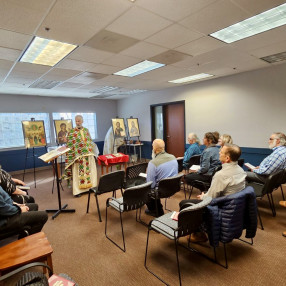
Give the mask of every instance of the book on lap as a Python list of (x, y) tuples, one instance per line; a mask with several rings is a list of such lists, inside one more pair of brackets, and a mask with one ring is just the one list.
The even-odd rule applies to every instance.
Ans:
[(249, 163), (245, 163), (244, 165), (249, 169), (255, 169), (256, 167)]
[(188, 169), (196, 171), (200, 169), (200, 165), (193, 165)]

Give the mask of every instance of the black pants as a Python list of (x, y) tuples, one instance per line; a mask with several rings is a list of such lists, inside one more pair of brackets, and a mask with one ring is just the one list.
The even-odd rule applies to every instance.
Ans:
[[(153, 198), (149, 198), (149, 200), (146, 204), (150, 212), (156, 213), (156, 200)], [(163, 207), (161, 203), (160, 199), (158, 199), (157, 202), (158, 215), (160, 216), (164, 214)]]
[(268, 177), (268, 175), (263, 175), (257, 174), (253, 172), (246, 172), (247, 175), (246, 180), (248, 182), (255, 182), (264, 184), (266, 181)]
[[(200, 174), (194, 173), (190, 173), (185, 176), (185, 182), (189, 185), (195, 186), (194, 187), (199, 189), (204, 192), (207, 191), (207, 190), (204, 184), (203, 183), (209, 183), (210, 185), (212, 177), (209, 175)], [(202, 183), (198, 183), (201, 182), (203, 182)], [(198, 181), (200, 182), (195, 182)]]
[(41, 231), (48, 218), (47, 212), (43, 211), (38, 211), (38, 205), (33, 203), (29, 203), (25, 205), (29, 207), (29, 212), (19, 213), (9, 217), (7, 222), (6, 225), (0, 227), (0, 232), (2, 233), (15, 230), (19, 231), (20, 234), (24, 228), (29, 228), (29, 234), (33, 234)]

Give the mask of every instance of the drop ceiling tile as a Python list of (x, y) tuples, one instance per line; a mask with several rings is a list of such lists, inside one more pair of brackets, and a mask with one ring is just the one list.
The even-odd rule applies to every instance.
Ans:
[(85, 72), (73, 78), (68, 80), (67, 82), (79, 83), (84, 84), (89, 84), (95, 81), (95, 80), (99, 80), (108, 76), (105, 74), (101, 74), (97, 73)]
[(18, 62), (15, 66), (13, 70), (13, 72), (21, 72), (32, 73), (36, 74), (41, 75), (47, 72), (51, 69), (51, 67), (42, 65), (28, 63), (22, 62)]
[(119, 54), (117, 54), (108, 59), (103, 62), (103, 64), (120, 67), (121, 68), (126, 68), (135, 64), (139, 63), (142, 60), (135, 58), (126, 56)]
[(74, 60), (66, 58), (65, 58), (56, 66), (57, 68), (68, 69), (79, 71), (85, 71), (94, 67), (95, 67), (95, 64), (93, 63), (81, 61)]
[(173, 21), (177, 21), (181, 20), (187, 16), (196, 12), (217, 0), (174, 0), (145, 0), (143, 1), (138, 1), (137, 5), (146, 9), (161, 16), (169, 19)]
[(186, 28), (182, 26), (177, 24), (174, 24), (170, 26), (148, 38), (144, 41), (162, 46), (166, 48), (172, 49), (204, 36), (204, 35)]
[(138, 7), (134, 6), (125, 13), (106, 28), (106, 30), (125, 35), (137, 39), (142, 40), (163, 29), (173, 23), (172, 22), (156, 15)]
[(165, 48), (152, 44), (142, 41), (140, 41), (140, 42), (127, 49), (123, 50), (120, 54), (137, 58), (144, 60), (146, 59), (162, 53), (168, 50), (169, 49)]
[(281, 35), (286, 34), (286, 25), (279, 27), (247, 38), (230, 44), (231, 46), (240, 50), (249, 52), (249, 51), (263, 47), (269, 45), (270, 41), (272, 44), (275, 43), (281, 42)]
[(221, 41), (220, 41), (208, 36), (203, 36), (205, 37), (200, 38), (189, 43), (176, 48), (174, 50), (178, 51), (194, 56), (196, 56), (224, 46), (227, 45)]
[(79, 83), (67, 82), (65, 82), (60, 85), (52, 89), (55, 90), (70, 89), (75, 89), (80, 87), (81, 86), (83, 85)]
[(1, 60), (0, 58), (0, 85), (1, 83), (1, 82), (5, 77), (8, 73), (12, 67), (14, 63), (14, 62), (6, 60)]
[(133, 38), (116, 33), (110, 31), (104, 30), (102, 30), (89, 40), (85, 45), (96, 49), (105, 51), (113, 53), (117, 53), (123, 50), (132, 46), (138, 42), (138, 40)]
[(112, 53), (106, 52), (83, 46), (78, 48), (66, 58), (71, 59), (85, 62), (96, 63), (100, 63), (109, 58), (114, 54)]
[(108, 65), (101, 64), (97, 65), (96, 65), (89, 69), (87, 70), (91, 72), (96, 72), (106, 74), (112, 74), (120, 70), (120, 67), (116, 67)]
[(21, 53), (21, 51), (13, 49), (5, 48), (0, 47), (0, 59), (2, 59), (12, 61), (16, 61), (19, 57)]
[[(62, 0), (56, 2), (52, 9), (43, 22), (36, 34), (42, 37), (49, 38), (73, 44), (82, 45), (85, 43), (97, 33), (128, 9), (133, 4), (128, 1), (122, 0), (84, 0), (78, 1)], [(50, 28), (49, 32), (44, 31), (46, 26)]]
[(275, 54), (279, 53), (284, 52), (286, 51), (286, 40), (285, 40), (278, 43), (271, 43), (270, 45), (251, 51), (251, 54), (258, 58), (259, 58)]
[(179, 23), (185, 26), (190, 29), (195, 30), (206, 35), (236, 23), (245, 19), (251, 16), (248, 12), (243, 11), (242, 9), (235, 5), (231, 2), (227, 0), (221, 0), (210, 5), (196, 13), (186, 18)]
[(54, 68), (51, 70), (40, 79), (44, 80), (55, 81), (55, 80), (60, 81), (64, 81), (75, 76), (81, 72), (77, 71), (71, 70), (56, 68)]
[(1, 0), (0, 19), (0, 28), (11, 31), (32, 35), (52, 4), (53, 4), (54, 0), (39, 1), (37, 0), (24, 0), (26, 1), (18, 0), (11, 1), (9, 0)]
[(22, 34), (14, 32), (1, 29), (0, 30), (0, 46), (3, 47), (10, 48), (18, 50), (22, 50), (26, 48), (32, 39), (33, 37), (29, 35)]
[(285, 0), (270, 0), (272, 1), (266, 0), (251, 0), (253, 1), (245, 0), (231, 0), (231, 1), (239, 6), (244, 9), (248, 11), (254, 15), (259, 14), (265, 11), (280, 5), (285, 3)]
[(191, 56), (177, 51), (171, 50), (170, 50), (163, 53), (149, 59), (147, 60), (151, 61), (164, 64), (167, 65), (173, 64), (187, 59), (190, 58), (191, 58)]

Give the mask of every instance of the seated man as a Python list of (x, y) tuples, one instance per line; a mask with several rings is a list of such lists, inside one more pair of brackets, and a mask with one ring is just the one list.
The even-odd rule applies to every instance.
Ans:
[(0, 185), (5, 192), (7, 192), (14, 202), (21, 203), (26, 203), (26, 202), (30, 203), (34, 203), (35, 201), (33, 197), (29, 196), (28, 196), (26, 192), (17, 188), (17, 185), (24, 185), (26, 184), (22, 181), (18, 179), (12, 178), (11, 175), (2, 169), (0, 169)]
[[(148, 163), (147, 174), (147, 182), (153, 181), (151, 188), (157, 187), (160, 180), (170, 177), (178, 175), (178, 164), (176, 158), (172, 155), (165, 152), (165, 144), (163, 140), (159, 139), (155, 139), (152, 144), (153, 150), (152, 159), (154, 155), (155, 157)], [(156, 203), (154, 199), (150, 198), (150, 201), (147, 203), (148, 209), (145, 210), (145, 213), (156, 217), (156, 207), (155, 203)], [(162, 203), (158, 203), (158, 212), (159, 216), (164, 214)]]
[(48, 218), (47, 212), (43, 211), (38, 211), (38, 205), (33, 203), (24, 204), (20, 204), (14, 203), (7, 193), (0, 187), (0, 232), (3, 233), (10, 231), (16, 230), (20, 233), (19, 238), (26, 236), (22, 231), (24, 227), (29, 227), (29, 234), (33, 234), (41, 231)]
[[(207, 196), (213, 198), (220, 197), (236, 193), (244, 189), (245, 185), (246, 172), (239, 166), (237, 162), (241, 154), (241, 150), (239, 146), (235, 145), (224, 145), (221, 149), (219, 153), (220, 157), (219, 158), (222, 164), (222, 169), (214, 174), (211, 185), (207, 193), (202, 192), (202, 194), (198, 196), (198, 199), (184, 200), (180, 202), (180, 209), (182, 209), (189, 206), (190, 203), (198, 203)], [(192, 242), (205, 241), (208, 239), (204, 233), (193, 233), (190, 238)]]
[(263, 160), (259, 166), (251, 170), (251, 172), (247, 172), (247, 182), (253, 182), (264, 183), (269, 175), (278, 171), (282, 170), (286, 168), (286, 138), (285, 134), (278, 132), (271, 134), (269, 141), (269, 148), (274, 150), (273, 152)]

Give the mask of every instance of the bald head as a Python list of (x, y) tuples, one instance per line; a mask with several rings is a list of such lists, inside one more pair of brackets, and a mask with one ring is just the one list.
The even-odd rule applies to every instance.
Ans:
[(161, 139), (155, 139), (153, 142), (153, 150), (155, 154), (157, 154), (163, 151), (164, 151), (165, 147), (165, 144), (163, 140)]

